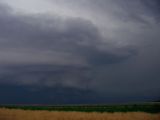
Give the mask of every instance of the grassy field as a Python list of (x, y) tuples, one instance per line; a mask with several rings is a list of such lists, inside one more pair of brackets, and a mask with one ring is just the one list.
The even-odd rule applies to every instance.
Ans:
[(63, 106), (53, 106), (35, 105), (30, 105), (32, 106), (24, 105), (0, 105), (0, 120), (160, 120), (160, 104), (158, 103), (147, 103), (145, 104), (138, 104), (118, 105), (70, 105), (72, 106), (67, 105)]
[(160, 120), (160, 114), (158, 113), (154, 114), (141, 112), (119, 112), (111, 113), (103, 112), (105, 113), (91, 112), (90, 113), (84, 112), (62, 112), (50, 111), (46, 111), (40, 110), (42, 111), (37, 110), (35, 111), (27, 110), (9, 109), (1, 108), (0, 111), (0, 120)]
[(0, 108), (19, 109), (26, 110), (39, 110), (56, 111), (69, 111), (86, 112), (111, 112), (109, 113), (116, 112), (139, 112), (156, 113), (160, 113), (160, 104), (158, 103), (147, 103), (145, 104), (136, 104), (120, 105), (74, 105), (68, 106), (70, 105), (60, 106), (50, 106), (34, 105), (30, 106), (22, 105), (1, 105)]

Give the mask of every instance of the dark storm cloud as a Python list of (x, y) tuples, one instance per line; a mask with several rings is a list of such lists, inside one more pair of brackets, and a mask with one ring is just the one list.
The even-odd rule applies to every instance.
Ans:
[(29, 65), (25, 66), (19, 66), (5, 67), (6, 71), (1, 74), (1, 79), (0, 77), (1, 83), (2, 84), (6, 84), (21, 85), (25, 85), (39, 87), (47, 87), (60, 86), (77, 88), (82, 89), (89, 89), (89, 87), (88, 87), (91, 81), (91, 77), (89, 71), (86, 69), (88, 68), (78, 67), (69, 66), (49, 65)]
[(140, 0), (130, 1), (124, 0), (124, 2), (122, 2), (122, 6), (125, 12), (124, 12), (126, 16), (125, 15), (126, 19), (129, 19), (127, 20), (132, 21), (139, 22), (143, 24), (149, 24), (151, 21), (150, 22), (148, 18), (152, 18), (156, 21), (159, 21), (159, 16), (160, 18), (159, 13), (160, 10), (159, 5), (159, 1), (155, 0), (151, 1), (152, 0)]
[[(58, 62), (62, 61), (63, 62), (62, 58), (66, 59), (65, 61), (67, 62), (67, 57), (71, 59), (71, 57), (74, 64), (74, 60), (82, 58), (89, 64), (89, 55), (94, 56), (94, 51), (96, 56), (101, 56), (101, 52), (98, 48), (102, 43), (103, 38), (100, 34), (97, 28), (89, 21), (84, 20), (79, 18), (68, 18), (66, 21), (58, 17), (53, 18), (49, 18), (48, 16), (39, 15), (35, 16), (23, 16), (12, 14), (6, 11), (0, 15), (0, 19), (1, 19), (0, 23), (1, 29), (0, 28), (1, 55), (5, 57), (0, 59), (0, 60), (6, 62), (22, 61), (27, 62), (37, 62), (42, 61), (50, 63), (54, 58)], [(108, 53), (108, 51), (102, 51), (104, 56), (107, 58), (108, 55), (109, 59), (111, 56), (116, 57), (116, 55)], [(4, 53), (7, 52), (8, 56)], [(106, 65), (108, 62), (106, 59)], [(43, 56), (47, 58), (42, 58)], [(37, 60), (41, 58), (41, 60)], [(38, 53), (43, 52), (40, 54)], [(6, 61), (5, 59), (6, 56)]]
[(60, 105), (61, 104), (89, 104), (94, 103), (94, 104), (103, 102), (103, 99), (99, 100), (99, 101), (95, 99), (97, 95), (96, 95), (97, 93), (93, 91), (89, 90), (84, 90), (76, 88), (69, 87), (57, 86), (50, 88), (37, 88), (25, 86), (21, 86), (15, 85), (17, 86), (9, 85), (0, 85), (0, 95), (3, 96), (0, 100), (0, 103), (3, 104), (54, 104), (52, 103)]
[[(123, 63), (108, 65), (103, 64), (103, 59), (106, 60), (105, 56), (101, 55), (101, 62), (95, 62), (100, 63), (104, 66), (98, 66), (92, 69), (93, 84), (95, 84), (95, 86), (99, 86), (97, 90), (102, 89), (101, 91), (106, 95), (112, 94), (114, 96), (127, 96), (131, 95), (138, 99), (138, 95), (139, 96), (144, 96), (139, 98), (145, 98), (146, 95), (149, 98), (159, 97), (160, 86), (160, 78), (159, 74), (160, 62), (160, 58), (159, 53), (160, 49), (159, 44), (160, 46), (159, 38), (160, 40), (159, 30), (160, 32), (159, 25), (160, 27), (159, 20), (159, 13), (160, 9), (158, 0), (136, 0), (132, 1), (124, 0), (115, 1), (111, 0), (80, 0), (82, 1), (68, 0), (69, 2), (65, 3), (64, 0), (59, 0), (63, 2), (65, 7), (69, 9), (70, 8), (75, 9), (76, 13), (82, 13), (82, 16), (85, 17), (90, 15), (91, 17), (90, 19), (98, 24), (103, 24), (103, 26), (98, 26), (99, 28), (103, 27), (107, 29), (105, 33), (106, 33), (106, 38), (108, 37), (107, 35), (113, 34), (110, 39), (115, 40), (115, 37), (117, 43), (120, 41), (119, 47), (124, 44), (133, 44), (137, 47), (133, 47), (138, 51), (138, 55), (134, 56), (128, 60)], [(95, 57), (92, 62), (97, 61)], [(135, 50), (133, 53), (135, 54)], [(100, 53), (103, 54), (103, 52)], [(112, 57), (109, 58), (112, 59)]]
[[(118, 63), (124, 61), (133, 55), (136, 55), (130, 50), (133, 48), (129, 48), (123, 52), (128, 54), (111, 53), (107, 50), (102, 50), (98, 48), (103, 44), (102, 40), (104, 39), (96, 26), (89, 21), (79, 18), (69, 18), (65, 19), (57, 16), (37, 15), (20, 15), (13, 13), (3, 6), (0, 9), (4, 12), (0, 14), (0, 46), (1, 52), (0, 50), (1, 59), (0, 57), (1, 71), (1, 75), (0, 79), (1, 83), (18, 84), (26, 85), (49, 86), (54, 86), (60, 84), (65, 86), (69, 86), (81, 88), (86, 88), (86, 85), (91, 84), (92, 80), (91, 69), (96, 66), (103, 65)], [(80, 85), (81, 81), (85, 85)], [(108, 46), (106, 43), (106, 47)]]
[[(7, 94), (12, 94), (16, 96), (26, 103), (33, 103), (32, 101), (36, 102), (41, 99), (40, 103), (92, 103), (119, 102), (153, 100), (159, 98), (160, 84), (159, 77), (160, 63), (160, 58), (159, 53), (160, 49), (159, 44), (160, 32), (159, 15), (159, 4), (158, 0), (136, 0), (132, 1), (124, 0), (119, 1), (107, 0), (67, 0), (71, 2), (67, 2), (64, 0), (53, 0), (52, 2), (59, 1), (61, 6), (64, 10), (71, 9), (75, 14), (71, 15), (71, 17), (43, 14), (32, 14), (16, 13), (10, 8), (4, 5), (0, 4), (0, 85), (1, 83), (0, 91), (6, 91), (7, 95), (0, 92), (0, 95), (4, 96), (4, 100), (1, 99), (2, 102), (13, 97)], [(30, 100), (25, 101), (25, 96), (20, 95), (28, 95)], [(66, 96), (75, 96), (75, 98), (66, 98)], [(45, 96), (43, 100), (40, 96)], [(20, 101), (15, 99), (15, 103)]]

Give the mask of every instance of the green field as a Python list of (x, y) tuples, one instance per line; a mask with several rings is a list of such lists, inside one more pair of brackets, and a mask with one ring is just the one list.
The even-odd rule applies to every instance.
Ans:
[(160, 113), (160, 104), (158, 103), (147, 103), (145, 104), (134, 104), (118, 105), (63, 105), (65, 106), (59, 105), (51, 106), (35, 105), (0, 105), (0, 108), (19, 109), (28, 110), (40, 110), (57, 111), (70, 111), (87, 112), (139, 112), (156, 113)]

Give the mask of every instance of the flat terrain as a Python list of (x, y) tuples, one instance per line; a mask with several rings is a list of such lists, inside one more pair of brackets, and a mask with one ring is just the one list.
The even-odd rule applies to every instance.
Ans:
[(101, 112), (99, 113), (107, 112), (111, 113), (116, 112), (138, 112), (155, 113), (160, 113), (160, 104), (158, 103), (145, 103), (141, 104), (129, 104), (113, 105), (57, 105), (53, 106), (49, 105), (45, 106), (46, 105), (0, 105), (0, 108), (16, 109), (27, 110), (39, 110), (56, 111), (66, 111), (72, 112), (70, 111), (77, 112)]
[(153, 114), (149, 113), (139, 112), (119, 112), (111, 113), (103, 112), (105, 113), (91, 112), (90, 113), (84, 112), (62, 112), (50, 111), (46, 111), (40, 110), (42, 111), (36, 110), (37, 111), (25, 110), (11, 109), (1, 108), (0, 111), (0, 120), (160, 120), (160, 113)]

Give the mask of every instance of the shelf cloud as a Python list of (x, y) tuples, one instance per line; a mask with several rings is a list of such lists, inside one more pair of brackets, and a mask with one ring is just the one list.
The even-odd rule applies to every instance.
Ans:
[[(160, 77), (159, 73), (160, 69), (160, 57), (159, 53), (160, 49), (160, 37), (159, 30), (160, 32), (159, 0), (139, 0), (131, 1), (123, 0), (119, 1), (107, 0), (80, 0), (82, 1), (74, 0), (47, 0), (35, 0), (26, 2), (23, 0), (15, 0), (14, 2), (7, 0), (2, 0), (0, 3), (0, 85), (7, 94), (11, 94), (13, 89), (17, 100), (13, 99), (14, 103), (18, 103), (20, 98), (18, 90), (23, 90), (22, 94), (30, 96), (29, 104), (30, 103), (35, 103), (36, 95), (38, 99), (42, 93), (47, 99), (43, 100), (39, 99), (38, 103), (55, 103), (59, 100), (63, 103), (91, 103), (123, 102), (155, 100), (159, 99), (160, 83)], [(5, 100), (11, 97), (0, 93), (0, 95), (4, 97), (0, 102), (4, 103)], [(71, 102), (68, 102), (64, 99), (69, 95), (73, 95), (76, 97), (67, 100)], [(27, 103), (29, 102), (22, 98), (22, 102)], [(35, 97), (28, 95), (33, 93)], [(91, 100), (86, 96), (90, 96), (93, 100)], [(12, 101), (8, 101), (10, 104)]]

